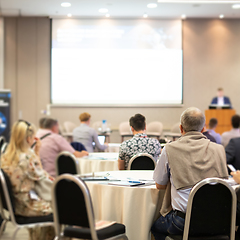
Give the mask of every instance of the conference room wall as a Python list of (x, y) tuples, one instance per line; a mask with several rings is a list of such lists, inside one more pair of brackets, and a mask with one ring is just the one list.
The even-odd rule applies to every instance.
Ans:
[[(184, 51), (183, 62), (183, 94), (184, 106), (175, 108), (108, 108), (51, 107), (51, 116), (58, 119), (62, 123), (68, 120), (78, 124), (78, 114), (86, 110), (92, 114), (92, 122), (107, 119), (113, 129), (117, 129), (120, 122), (127, 121), (133, 115), (138, 112), (144, 114), (147, 118), (147, 122), (156, 121), (161, 121), (164, 125), (164, 129), (170, 129), (172, 125), (179, 121), (180, 115), (184, 109), (191, 106), (195, 106), (199, 108), (203, 111), (207, 108), (218, 87), (224, 87), (226, 95), (230, 96), (235, 109), (240, 113), (240, 104), (238, 100), (239, 91), (240, 61), (240, 47), (239, 43), (240, 35), (240, 20), (186, 19), (183, 23), (183, 47)], [(50, 20), (47, 18), (15, 18), (9, 17), (4, 20), (5, 26), (5, 87), (12, 89), (12, 122), (20, 117), (37, 124), (40, 117), (44, 116), (41, 112), (50, 101)], [(139, 86), (139, 88), (133, 89), (133, 94), (144, 94), (144, 87)], [(113, 141), (121, 140), (118, 135)], [(125, 94), (117, 92), (117, 82), (116, 85), (116, 94)], [(79, 95), (80, 93), (86, 89), (79, 89)], [(161, 88), (158, 93), (161, 94)]]

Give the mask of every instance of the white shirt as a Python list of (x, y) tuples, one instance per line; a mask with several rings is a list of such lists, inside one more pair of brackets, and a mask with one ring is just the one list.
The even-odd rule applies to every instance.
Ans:
[(218, 97), (218, 103), (216, 103), (220, 106), (223, 106), (224, 104), (224, 97)]

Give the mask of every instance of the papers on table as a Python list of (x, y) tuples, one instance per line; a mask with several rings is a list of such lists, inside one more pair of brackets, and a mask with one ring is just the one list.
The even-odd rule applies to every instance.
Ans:
[(127, 186), (132, 187), (136, 186), (145, 185), (145, 184), (144, 182), (136, 181), (112, 181), (107, 183), (109, 184), (107, 185), (112, 185), (123, 186)]

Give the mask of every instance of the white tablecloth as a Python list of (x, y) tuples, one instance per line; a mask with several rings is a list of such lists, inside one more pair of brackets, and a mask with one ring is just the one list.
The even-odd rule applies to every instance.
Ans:
[(101, 153), (90, 153), (89, 156), (81, 158), (78, 158), (79, 165), (80, 169), (80, 173), (83, 174), (95, 172), (106, 171), (117, 171), (118, 169), (118, 153), (114, 152), (115, 153), (103, 152)]
[[(159, 216), (159, 212), (162, 202), (165, 190), (157, 190), (155, 185), (132, 187), (127, 187), (110, 185), (106, 182), (96, 183), (98, 182), (86, 182), (89, 188), (91, 195), (96, 219), (100, 219), (114, 221), (125, 224), (126, 228), (126, 233), (129, 239), (130, 240), (146, 240), (150, 239), (150, 229), (154, 220)], [(144, 179), (148, 180), (152, 179), (153, 171), (114, 171), (109, 174), (115, 178), (120, 179), (128, 178), (128, 180), (135, 180)], [(102, 176), (108, 174), (105, 172), (103, 173), (95, 173), (95, 175)]]

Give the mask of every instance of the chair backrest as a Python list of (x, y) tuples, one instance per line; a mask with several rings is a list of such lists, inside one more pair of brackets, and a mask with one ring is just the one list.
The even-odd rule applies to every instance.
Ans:
[(83, 150), (87, 151), (85, 147), (82, 143), (78, 142), (71, 142), (71, 146), (77, 151), (83, 151)]
[(224, 180), (217, 178), (209, 178), (203, 180), (194, 186), (191, 191), (189, 196), (186, 214), (184, 232), (183, 240), (188, 240), (188, 234), (191, 236), (227, 235), (230, 236), (230, 239), (234, 239), (235, 233), (236, 204), (236, 196), (235, 192), (232, 187), (227, 184)]
[(5, 154), (6, 148), (7, 150), (8, 143), (6, 142), (4, 142), (0, 150), (2, 155), (4, 152)]
[(0, 148), (1, 150), (3, 145), (6, 141), (4, 136), (0, 136)]
[(180, 122), (175, 124), (174, 124), (171, 129), (171, 132), (174, 133), (181, 133), (179, 126), (180, 126)]
[(139, 153), (131, 158), (128, 165), (128, 170), (154, 170), (156, 165), (156, 161), (154, 159), (150, 154), (146, 153)]
[(131, 135), (132, 134), (130, 130), (130, 127), (129, 122), (124, 122), (120, 123), (119, 127), (119, 131), (120, 135), (127, 135), (127, 134)]
[(63, 151), (57, 156), (55, 164), (56, 174), (59, 175), (66, 173), (75, 174), (80, 174), (80, 169), (79, 164), (77, 160), (74, 155), (66, 151)]
[(8, 176), (4, 171), (3, 169), (0, 169), (0, 204), (1, 216), (5, 219), (7, 219), (4, 214), (3, 209), (8, 211), (10, 215), (11, 219), (12, 222), (16, 224), (15, 217), (14, 212), (15, 214), (15, 199), (13, 194), (12, 185), (10, 180)]
[(162, 133), (163, 129), (163, 125), (162, 123), (158, 121), (153, 121), (155, 122), (152, 122), (148, 124), (147, 123), (146, 131), (147, 135), (149, 133), (155, 133), (159, 134), (159, 137)]
[(65, 121), (63, 124), (63, 126), (66, 131), (66, 132), (70, 133), (74, 131), (73, 130), (78, 126), (74, 123), (69, 121)]
[(63, 174), (55, 179), (52, 189), (52, 194), (53, 208), (55, 228), (57, 236), (61, 235), (60, 234), (60, 224), (67, 225), (71, 225), (89, 228), (91, 229), (92, 239), (97, 239), (94, 225), (95, 223), (92, 203), (90, 195), (88, 188), (84, 182), (79, 178), (75, 176), (68, 174)]
[(97, 132), (99, 128), (102, 128), (102, 122), (100, 121), (96, 121), (98, 122), (94, 122), (92, 125), (92, 128), (96, 130)]

